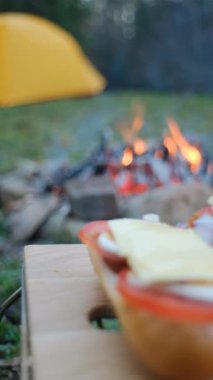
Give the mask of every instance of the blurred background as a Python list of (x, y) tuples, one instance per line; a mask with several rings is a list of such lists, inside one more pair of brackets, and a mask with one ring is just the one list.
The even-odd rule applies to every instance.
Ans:
[(141, 89), (161, 91), (181, 91), (205, 93), (213, 93), (213, 77), (212, 73), (213, 61), (213, 0), (64, 0), (0, 0), (0, 12), (13, 11), (33, 13), (49, 19), (62, 26), (76, 37), (87, 54), (108, 80), (109, 89)]
[[(143, 131), (144, 136), (160, 135), (165, 127), (167, 115), (174, 116), (184, 131), (211, 133), (212, 128), (213, 56), (213, 0), (207, 0), (18, 0), (0, 0), (0, 12), (19, 12), (35, 14), (52, 21), (72, 34), (79, 43), (85, 53), (107, 80), (107, 87), (103, 95), (92, 98), (60, 100), (46, 103), (5, 109), (0, 107), (1, 136), (0, 141), (0, 170), (7, 170), (15, 165), (18, 156), (39, 159), (46, 157), (67, 157), (75, 161), (89, 154), (96, 144), (103, 130), (109, 129), (113, 139), (118, 138), (114, 126), (118, 119), (128, 119), (132, 117), (131, 110), (134, 103), (142, 103), (145, 110), (145, 127)], [(83, 139), (87, 140), (87, 146), (81, 149)], [(31, 134), (35, 138), (28, 144)]]

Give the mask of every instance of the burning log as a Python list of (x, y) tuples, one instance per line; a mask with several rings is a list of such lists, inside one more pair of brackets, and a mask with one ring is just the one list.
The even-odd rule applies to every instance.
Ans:
[[(108, 165), (108, 170), (116, 186), (118, 193), (124, 195), (136, 194), (151, 190), (157, 187), (162, 187), (177, 183), (192, 181), (204, 182), (210, 185), (213, 185), (213, 175), (212, 164), (207, 153), (199, 143), (190, 143), (181, 132), (177, 123), (172, 119), (168, 117), (168, 130), (163, 139), (162, 144), (156, 143), (151, 145), (150, 143), (139, 138), (137, 134), (140, 128), (138, 126), (144, 123), (137, 116), (129, 130), (125, 127), (120, 125), (119, 129), (125, 140), (128, 144), (124, 147), (120, 157), (113, 153)], [(138, 128), (133, 128), (135, 124)]]
[(68, 181), (72, 180), (77, 178), (85, 180), (93, 176), (98, 175), (106, 174), (108, 158), (111, 153), (111, 149), (109, 149), (107, 145), (106, 137), (103, 133), (101, 136), (101, 140), (98, 146), (91, 154), (91, 155), (82, 162), (74, 166), (69, 163), (63, 167), (59, 167), (53, 172), (49, 186), (50, 191), (55, 188), (60, 188), (64, 189), (64, 187)]

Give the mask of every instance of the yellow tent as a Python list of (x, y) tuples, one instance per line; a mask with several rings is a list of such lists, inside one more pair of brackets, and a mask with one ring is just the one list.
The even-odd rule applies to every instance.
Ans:
[(36, 16), (26, 14), (10, 13), (5, 13), (0, 16), (0, 106), (12, 106), (14, 105), (73, 96), (71, 97), (94, 95), (100, 92), (105, 88), (106, 82), (103, 77), (88, 60), (82, 51), (79, 45), (71, 35), (61, 28), (51, 22)]

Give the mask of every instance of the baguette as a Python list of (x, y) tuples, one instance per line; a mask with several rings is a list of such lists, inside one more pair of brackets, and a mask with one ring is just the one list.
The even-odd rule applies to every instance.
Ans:
[[(85, 230), (80, 234), (81, 240), (88, 245), (90, 256), (103, 288), (112, 304), (127, 340), (138, 357), (152, 372), (161, 378), (183, 380), (209, 380), (213, 375), (213, 301), (194, 300), (171, 292), (167, 290), (167, 285), (172, 283), (179, 287), (191, 284), (199, 286), (212, 284), (213, 274), (212, 260), (213, 256), (213, 250), (195, 236), (190, 231), (185, 233), (163, 224), (158, 225), (148, 225), (141, 221), (141, 235), (144, 239), (141, 243), (141, 250), (148, 251), (138, 256), (137, 247), (132, 240), (134, 235), (137, 241), (139, 235), (137, 229), (140, 223), (130, 220), (116, 220), (118, 221), (102, 222), (102, 226), (97, 222)], [(152, 250), (156, 243), (155, 250), (159, 253), (162, 248), (158, 243), (162, 236), (166, 236), (167, 232), (172, 236), (172, 242), (169, 243), (171, 250), (180, 249), (180, 256), (182, 247), (174, 247), (176, 235), (185, 239), (188, 249), (192, 249), (194, 243), (194, 255), (196, 259), (201, 246), (204, 264), (200, 261), (196, 273), (196, 264), (189, 282), (180, 280), (181, 273), (177, 270), (172, 273), (172, 269), (165, 271), (166, 261), (163, 275), (159, 269), (161, 262), (155, 266), (153, 262), (148, 260), (146, 253), (150, 250), (148, 256), (153, 255), (153, 259), (157, 257)], [(110, 264), (98, 242), (99, 235), (109, 231), (109, 225), (113, 236), (118, 244), (119, 249), (123, 249), (122, 264), (119, 268)], [(145, 237), (151, 230), (154, 235), (153, 246), (146, 244)], [(142, 276), (145, 282), (141, 282), (141, 260), (144, 265), (149, 266), (148, 271), (142, 270)], [(161, 260), (170, 258), (166, 251), (165, 255), (161, 255)], [(131, 249), (135, 250), (135, 257), (128, 254)], [(187, 277), (190, 273), (189, 268), (186, 268)], [(117, 254), (108, 252), (108, 256)], [(162, 244), (169, 245), (162, 240)], [(120, 231), (119, 223), (122, 227)]]

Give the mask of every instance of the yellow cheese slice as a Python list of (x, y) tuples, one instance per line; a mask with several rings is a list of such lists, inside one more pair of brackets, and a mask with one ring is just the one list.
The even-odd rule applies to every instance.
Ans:
[(213, 281), (213, 249), (204, 242), (193, 230), (189, 229), (185, 230), (167, 225), (162, 223), (151, 223), (140, 220), (128, 219), (118, 219), (109, 221), (112, 232), (119, 250), (127, 258), (132, 270), (140, 280), (151, 282), (184, 281), (190, 280), (201, 281)]

